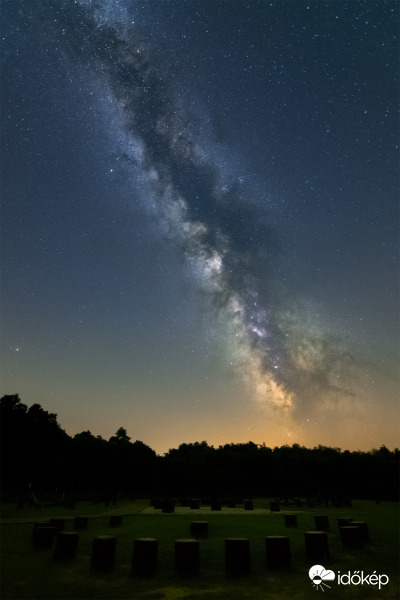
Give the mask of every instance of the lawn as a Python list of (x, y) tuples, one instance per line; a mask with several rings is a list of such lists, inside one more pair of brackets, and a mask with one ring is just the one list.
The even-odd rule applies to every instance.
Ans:
[[(321, 508), (296, 510), (298, 524), (297, 528), (285, 528), (283, 513), (268, 511), (269, 502), (265, 499), (255, 501), (255, 511), (245, 511), (241, 508), (223, 508), (221, 512), (212, 512), (208, 506), (200, 509), (177, 508), (175, 513), (164, 514), (151, 508), (147, 501), (121, 502), (116, 506), (93, 505), (81, 502), (74, 511), (58, 508), (17, 510), (10, 506), (2, 506), (1, 545), (1, 596), (3, 600), (77, 600), (81, 599), (164, 600), (309, 600), (322, 589), (314, 589), (307, 573), (313, 562), (306, 558), (304, 543), (304, 531), (314, 530), (314, 514), (325, 514), (329, 516), (331, 528), (328, 533), (330, 557), (322, 562), (323, 566), (336, 572), (361, 571), (365, 574), (387, 574), (390, 582), (380, 589), (375, 585), (338, 585), (336, 578), (325, 591), (324, 599), (397, 600), (399, 596), (399, 526), (398, 503), (382, 502), (380, 506), (368, 501), (354, 501), (351, 509)], [(89, 515), (89, 529), (80, 532), (77, 556), (72, 561), (56, 562), (53, 557), (53, 550), (36, 550), (32, 544), (32, 522), (58, 516), (69, 517), (64, 530), (72, 530), (74, 515)], [(182, 579), (174, 573), (174, 543), (176, 539), (189, 537), (189, 523), (194, 520), (205, 520), (210, 524), (208, 537), (200, 540), (200, 575), (191, 579)], [(131, 577), (131, 564), (133, 539), (150, 536), (159, 540), (157, 573), (154, 577), (144, 580)], [(228, 578), (225, 574), (224, 539), (228, 537), (249, 538), (251, 554), (251, 575), (237, 579)], [(93, 572), (90, 567), (92, 537), (100, 535), (115, 535), (117, 539), (116, 566), (112, 572), (105, 574)], [(343, 550), (336, 521), (339, 516), (352, 516), (356, 520), (367, 521), (370, 534), (370, 543), (360, 550)], [(292, 566), (283, 570), (272, 571), (266, 567), (264, 539), (268, 535), (285, 535), (289, 537), (292, 551)], [(123, 514), (121, 527), (109, 528), (110, 514)]]

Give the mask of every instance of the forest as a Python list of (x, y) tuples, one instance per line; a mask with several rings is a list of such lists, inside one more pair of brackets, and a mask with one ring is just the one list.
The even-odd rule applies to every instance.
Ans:
[(0, 401), (1, 451), (1, 500), (20, 498), (22, 502), (37, 502), (39, 497), (68, 505), (82, 499), (97, 501), (115, 501), (123, 496), (161, 498), (212, 498), (231, 497), (235, 498), (272, 497), (291, 499), (301, 502), (337, 503), (347, 499), (397, 500), (399, 496), (399, 449), (390, 450), (383, 445), (368, 452), (343, 450), (320, 445), (311, 449), (296, 444), (270, 448), (267, 444), (235, 443), (214, 447), (205, 442), (185, 443), (161, 456), (141, 441), (132, 441), (122, 426), (108, 441), (85, 430), (71, 437), (59, 425), (56, 414), (48, 412), (37, 403), (28, 408), (15, 394), (3, 396)]

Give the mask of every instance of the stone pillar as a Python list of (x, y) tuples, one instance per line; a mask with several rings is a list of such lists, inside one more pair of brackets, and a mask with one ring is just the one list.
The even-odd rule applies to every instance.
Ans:
[(74, 529), (77, 530), (86, 530), (88, 526), (88, 517), (78, 516), (76, 516), (74, 522)]
[(198, 575), (200, 566), (200, 562), (199, 541), (191, 539), (181, 539), (175, 541), (175, 571), (181, 576), (186, 577), (190, 577)]
[(225, 538), (225, 571), (228, 576), (242, 576), (250, 574), (251, 570), (250, 551), (250, 544), (249, 539), (241, 538)]
[(33, 543), (36, 548), (45, 549), (52, 547), (56, 533), (56, 530), (54, 526), (51, 526), (50, 522), (46, 522), (42, 523), (34, 523), (32, 538)]
[(116, 544), (116, 537), (103, 535), (103, 536), (93, 537), (91, 557), (91, 565), (93, 569), (100, 570), (112, 570), (115, 564)]
[(153, 538), (141, 538), (134, 541), (132, 560), (132, 574), (138, 577), (151, 577), (156, 572), (157, 562), (158, 540)]
[(55, 560), (66, 560), (75, 558), (76, 554), (79, 536), (79, 532), (60, 532), (57, 534), (54, 555)]
[(50, 520), (51, 526), (55, 527), (57, 533), (61, 532), (64, 530), (65, 524), (65, 519), (57, 518), (51, 518)]
[(265, 543), (267, 566), (271, 568), (277, 568), (289, 566), (291, 563), (291, 553), (289, 536), (267, 536), (265, 539)]
[(340, 528), (340, 533), (343, 546), (350, 548), (360, 548), (363, 546), (364, 542), (362, 529), (360, 527), (351, 525), (347, 525)]
[(304, 533), (305, 539), (305, 545), (307, 557), (313, 560), (321, 560), (325, 558), (329, 557), (329, 547), (328, 542), (327, 533), (322, 531), (309, 531)]
[(361, 535), (363, 542), (363, 543), (367, 543), (369, 540), (369, 535), (368, 526), (366, 522), (357, 521), (353, 521), (349, 524), (352, 526), (356, 526), (360, 528), (361, 530)]
[(297, 515), (292, 513), (286, 513), (288, 514), (284, 514), (284, 518), (285, 526), (288, 527), (297, 527)]
[(111, 515), (109, 518), (109, 526), (112, 527), (117, 527), (121, 526), (122, 522), (122, 516), (120, 515)]
[(190, 533), (195, 537), (207, 537), (208, 533), (208, 522), (202, 521), (192, 521), (190, 524)]
[(173, 500), (166, 500), (163, 502), (162, 511), (164, 513), (171, 513), (175, 512), (175, 504)]
[(343, 526), (349, 525), (353, 520), (353, 517), (340, 517), (342, 518), (338, 518), (338, 525), (339, 529)]
[(327, 515), (316, 515), (314, 516), (315, 526), (316, 530), (325, 531), (329, 531), (330, 528), (329, 523), (329, 519)]

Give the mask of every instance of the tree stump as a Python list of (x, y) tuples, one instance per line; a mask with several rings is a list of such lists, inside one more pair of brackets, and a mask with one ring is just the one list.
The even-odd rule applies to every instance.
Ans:
[(200, 509), (200, 505), (201, 505), (200, 499), (191, 499), (190, 502), (190, 508), (193, 509)]
[(109, 526), (112, 527), (117, 527), (121, 526), (122, 522), (122, 516), (120, 515), (111, 515), (109, 519)]
[(342, 518), (338, 518), (338, 523), (339, 531), (341, 527), (348, 525), (353, 521), (353, 518), (351, 517), (340, 517)]
[(250, 544), (249, 539), (241, 538), (225, 538), (225, 569), (226, 575), (236, 577), (248, 575), (251, 571), (250, 550)]
[(93, 538), (91, 557), (91, 565), (93, 569), (105, 571), (113, 569), (115, 563), (116, 545), (116, 538), (112, 536), (105, 536), (98, 536)]
[(316, 530), (325, 531), (329, 531), (330, 528), (329, 523), (329, 517), (326, 515), (316, 515), (314, 516), (315, 526)]
[(362, 536), (363, 543), (365, 543), (369, 542), (369, 535), (368, 526), (366, 522), (357, 521), (353, 521), (349, 524), (352, 526), (356, 526), (360, 528), (362, 533), (361, 534), (361, 538)]
[(251, 500), (245, 499), (244, 502), (244, 509), (246, 510), (250, 510), (250, 511), (254, 509), (253, 501)]
[(66, 560), (75, 558), (76, 554), (79, 536), (79, 532), (62, 532), (62, 531), (57, 534), (54, 555), (55, 560)]
[(280, 506), (279, 502), (275, 501), (271, 501), (270, 504), (270, 511), (273, 512), (279, 512), (280, 510)]
[(45, 523), (34, 523), (32, 538), (33, 543), (36, 548), (45, 549), (52, 547), (56, 533), (55, 527), (50, 525), (50, 521)]
[(351, 525), (347, 525), (340, 528), (340, 534), (343, 546), (350, 548), (360, 548), (364, 545), (363, 533), (360, 527)]
[(192, 577), (198, 575), (200, 564), (199, 541), (191, 539), (181, 539), (175, 541), (175, 569), (178, 574), (183, 577)]
[(32, 536), (32, 540), (34, 539), (35, 533), (37, 528), (42, 527), (53, 527), (50, 522), (51, 521), (48, 521), (44, 522), (35, 522), (33, 525)]
[(76, 516), (74, 522), (74, 529), (77, 530), (86, 530), (88, 526), (88, 517), (78, 516)]
[(142, 578), (151, 577), (156, 572), (157, 562), (158, 540), (153, 538), (140, 538), (134, 540), (132, 560), (132, 574), (138, 577), (144, 577)]
[(51, 526), (55, 527), (57, 533), (61, 532), (64, 530), (65, 524), (65, 519), (57, 518), (51, 518), (50, 520)]
[(288, 527), (297, 527), (297, 515), (292, 513), (286, 513), (288, 514), (284, 514), (284, 518), (285, 526)]
[(195, 537), (207, 537), (208, 533), (208, 522), (202, 521), (192, 521), (190, 524), (190, 533)]
[(164, 513), (171, 513), (175, 512), (175, 504), (173, 500), (166, 500), (163, 502), (162, 511)]
[(267, 536), (265, 540), (266, 558), (268, 567), (275, 568), (288, 567), (291, 563), (291, 553), (289, 536)]
[(306, 553), (309, 559), (318, 560), (329, 557), (329, 547), (328, 542), (327, 533), (323, 531), (310, 531), (304, 533), (305, 539), (305, 543)]

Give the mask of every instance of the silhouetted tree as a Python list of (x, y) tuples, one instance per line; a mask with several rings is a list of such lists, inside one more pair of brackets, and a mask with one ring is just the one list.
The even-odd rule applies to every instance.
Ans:
[(124, 427), (120, 427), (114, 436), (110, 437), (109, 442), (114, 443), (129, 443), (131, 438), (127, 435), (127, 431)]
[(106, 489), (110, 494), (116, 491), (135, 495), (156, 493), (160, 495), (203, 496), (259, 495), (287, 497), (300, 496), (335, 498), (342, 496), (366, 498), (398, 499), (400, 450), (391, 451), (385, 446), (367, 452), (343, 450), (320, 445), (313, 448), (306, 448), (296, 444), (272, 448), (252, 443), (228, 444), (214, 448), (205, 441), (181, 444), (177, 449), (171, 449), (161, 458), (149, 446), (138, 440), (132, 443), (125, 427), (120, 427), (108, 441), (87, 431), (76, 434), (73, 439), (64, 432), (57, 421), (57, 415), (44, 410), (38, 403), (28, 408), (16, 394), (3, 396), (0, 401), (1, 489), (21, 489), (33, 482), (35, 486), (60, 486), (68, 491), (104, 493)]
[(57, 421), (57, 415), (46, 411), (38, 404), (33, 404), (28, 410), (26, 405), (22, 404), (18, 395), (5, 395), (0, 401), (1, 439), (2, 471), (1, 476), (3, 485), (22, 488), (33, 482), (38, 485), (52, 482), (56, 483), (64, 477), (67, 460), (69, 436), (63, 431)]

